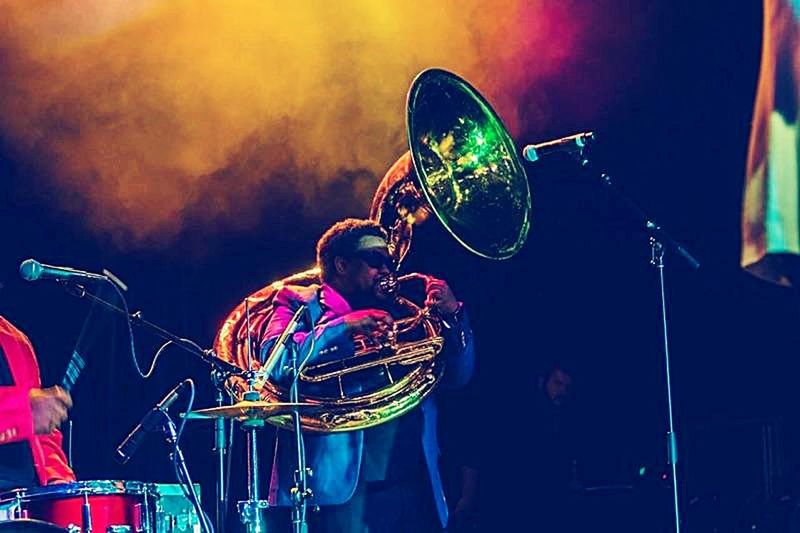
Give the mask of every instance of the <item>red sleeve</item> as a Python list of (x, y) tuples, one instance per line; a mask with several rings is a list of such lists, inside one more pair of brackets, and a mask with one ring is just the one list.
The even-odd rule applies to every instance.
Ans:
[(55, 482), (71, 482), (76, 480), (75, 474), (69, 466), (67, 459), (62, 446), (63, 437), (60, 431), (57, 429), (50, 434), (37, 436), (37, 439), (41, 445), (45, 461), (46, 480), (47, 484)]
[(62, 434), (57, 430), (48, 435), (35, 435), (29, 396), (30, 389), (41, 387), (38, 363), (31, 343), (27, 336), (4, 318), (0, 316), (0, 338), (15, 385), (8, 387), (0, 387), (0, 443), (18, 440), (28, 440), (31, 444), (34, 461), (41, 484), (53, 481), (75, 481), (75, 475), (69, 467), (62, 447)]
[(17, 386), (2, 386), (0, 390), (0, 444), (29, 439), (34, 435), (31, 407), (28, 396), (29, 388)]

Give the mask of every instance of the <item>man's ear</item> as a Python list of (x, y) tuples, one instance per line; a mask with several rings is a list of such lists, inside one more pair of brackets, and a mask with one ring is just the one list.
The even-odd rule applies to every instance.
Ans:
[(344, 275), (347, 270), (348, 263), (346, 259), (340, 256), (336, 256), (334, 259), (334, 264), (337, 275)]

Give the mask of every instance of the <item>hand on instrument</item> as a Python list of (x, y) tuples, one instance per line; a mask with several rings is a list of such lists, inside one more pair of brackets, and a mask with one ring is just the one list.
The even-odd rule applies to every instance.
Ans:
[(374, 309), (366, 309), (348, 313), (344, 318), (344, 322), (349, 332), (353, 334), (359, 334), (368, 335), (378, 331), (386, 331), (392, 328), (393, 323), (393, 319), (391, 315), (385, 311)]
[(49, 434), (59, 426), (63, 421), (67, 419), (67, 412), (72, 406), (72, 401), (70, 395), (60, 387), (55, 386), (44, 389), (33, 388), (29, 392), (29, 398), (31, 409), (35, 434)]
[(460, 305), (446, 281), (430, 277), (426, 284), (426, 298), (425, 305), (431, 307), (437, 311), (442, 315), (447, 316), (455, 314), (459, 310)]

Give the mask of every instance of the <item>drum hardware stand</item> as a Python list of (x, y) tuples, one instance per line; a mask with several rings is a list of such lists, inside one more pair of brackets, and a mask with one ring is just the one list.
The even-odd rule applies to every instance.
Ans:
[[(241, 520), (248, 533), (264, 533), (266, 529), (263, 512), (270, 506), (268, 500), (262, 500), (260, 496), (260, 482), (258, 452), (258, 431), (265, 425), (263, 420), (255, 418), (242, 421), (241, 428), (247, 432), (247, 457), (248, 499), (237, 503), (237, 508)], [(258, 379), (258, 373), (253, 370), (252, 343), (250, 324), (250, 316), (249, 297), (244, 300), (247, 334), (246, 338), (247, 346), (248, 368), (244, 375), (249, 388), (243, 395), (243, 401), (260, 401), (260, 393), (255, 390), (255, 384)]]
[[(667, 449), (668, 461), (671, 466), (675, 529), (676, 533), (681, 532), (680, 497), (677, 475), (677, 439), (674, 420), (671, 375), (671, 366), (668, 339), (668, 325), (666, 309), (666, 297), (664, 267), (664, 260), (665, 248), (669, 248), (680, 256), (694, 269), (698, 269), (700, 264), (684, 247), (663, 230), (660, 226), (647, 216), (643, 210), (629, 197), (616, 188), (610, 175), (601, 171), (599, 177), (601, 184), (614, 192), (617, 197), (621, 199), (626, 208), (640, 220), (649, 236), (649, 242), (651, 250), (650, 263), (658, 270), (660, 289), (660, 311), (662, 322), (664, 359), (668, 417)], [(581, 167), (590, 171), (592, 166), (587, 155), (588, 150), (582, 149), (577, 157)]]
[[(225, 419), (221, 418), (216, 418), (214, 424), (214, 446), (213, 450), (217, 458), (216, 501), (216, 508), (215, 512), (216, 524), (216, 529), (219, 533), (225, 530), (227, 510), (227, 486), (225, 473), (226, 471), (227, 435), (225, 423)], [(213, 369), (211, 373), (211, 379), (216, 389), (216, 402), (219, 407), (223, 406), (225, 399), (224, 384), (227, 376), (220, 373), (217, 369)]]
[[(248, 533), (266, 533), (266, 526), (263, 511), (269, 507), (269, 501), (260, 499), (260, 482), (258, 452), (258, 432), (264, 425), (264, 421), (260, 419), (250, 419), (242, 422), (241, 426), (247, 433), (247, 458), (248, 500), (239, 501), (237, 507), (241, 520)], [(244, 401), (257, 401), (261, 398), (257, 391), (251, 390), (244, 393), (243, 397)], [(255, 377), (255, 372), (249, 370), (246, 375), (252, 387), (252, 381)]]

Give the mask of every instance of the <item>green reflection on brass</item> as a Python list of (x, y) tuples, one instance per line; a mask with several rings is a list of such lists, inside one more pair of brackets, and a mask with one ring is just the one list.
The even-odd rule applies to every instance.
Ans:
[(465, 81), (449, 72), (434, 69), (423, 72), (415, 81), (409, 94), (408, 125), (409, 144), (423, 191), (436, 215), (450, 233), (466, 247), (479, 255), (494, 259), (506, 259), (517, 253), (524, 243), (530, 226), (531, 197), (527, 179), (514, 145), (500, 119), (481, 95)]

